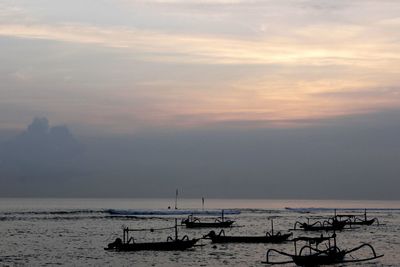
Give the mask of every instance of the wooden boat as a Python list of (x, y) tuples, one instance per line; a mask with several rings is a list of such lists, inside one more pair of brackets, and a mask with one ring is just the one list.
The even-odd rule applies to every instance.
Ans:
[(296, 221), (292, 230), (316, 231), (339, 231), (344, 229), (347, 224), (347, 222), (345, 221), (331, 220), (317, 221), (313, 223), (310, 223), (309, 218), (307, 218), (307, 224), (306, 222), (302, 222)]
[(139, 243), (133, 242), (129, 243), (125, 243), (118, 237), (114, 242), (109, 244), (105, 250), (128, 251), (152, 250), (159, 251), (185, 250), (193, 247), (199, 239), (188, 239), (186, 235), (183, 239), (177, 240), (172, 239), (165, 242), (149, 242)]
[(288, 240), (288, 239), (292, 234), (293, 233), (284, 234), (278, 233), (272, 236), (269, 232), (265, 235), (261, 236), (226, 236), (223, 229), (222, 229), (218, 235), (213, 231), (212, 231), (205, 237), (207, 238), (208, 237), (214, 243), (282, 243)]
[(273, 228), (273, 221), (271, 220), (272, 227), (271, 231), (266, 233), (265, 235), (259, 236), (226, 236), (224, 230), (221, 230), (218, 235), (217, 233), (216, 235), (215, 231), (211, 231), (203, 238), (210, 239), (214, 243), (281, 243), (287, 241), (290, 236), (292, 236), (292, 233), (284, 234), (280, 232), (279, 232), (275, 234)]
[(317, 250), (314, 254), (308, 255), (296, 255), (291, 258), (293, 258), (293, 262), (298, 266), (315, 266), (332, 264), (339, 263), (343, 261), (345, 255), (345, 251), (339, 251), (337, 247), (333, 247), (326, 250), (322, 251)]
[(151, 229), (130, 229), (127, 227), (123, 227), (123, 239), (118, 238), (113, 242), (108, 245), (104, 250), (121, 251), (136, 251), (145, 250), (164, 251), (185, 250), (193, 247), (197, 243), (199, 239), (189, 239), (187, 235), (180, 239), (178, 237), (177, 224), (175, 218), (175, 226), (172, 228), (175, 228), (175, 236), (173, 239), (170, 235), (165, 242), (135, 242), (134, 238), (132, 237), (129, 238), (129, 232), (134, 231), (140, 231), (147, 230), (151, 231), (158, 230), (171, 229), (172, 227), (167, 228)]
[(321, 243), (330, 239), (330, 237), (324, 237), (321, 233), (321, 236), (319, 237), (314, 237), (300, 236), (291, 240), (291, 241), (295, 242), (302, 241), (306, 242), (310, 245), (312, 244), (319, 245)]
[(187, 228), (227, 228), (232, 226), (232, 224), (236, 221), (229, 220), (225, 220), (224, 216), (224, 212), (222, 209), (222, 214), (220, 218), (216, 218), (214, 222), (202, 222), (197, 218), (193, 216), (193, 214), (188, 216), (188, 218), (184, 220), (180, 223), (186, 225)]
[(346, 224), (351, 226), (354, 225), (365, 225), (369, 226), (373, 224), (373, 223), (377, 223), (378, 226), (379, 224), (379, 222), (377, 218), (368, 219), (367, 216), (367, 212), (365, 208), (363, 215), (349, 214), (336, 214), (336, 210), (335, 209), (335, 214), (333, 218), (333, 220), (336, 220), (340, 222), (344, 221)]
[[(295, 247), (295, 253), (291, 254), (274, 249), (270, 249), (267, 251), (265, 264), (285, 264), (294, 263), (298, 266), (314, 266), (338, 264), (344, 263), (368, 261), (383, 257), (383, 255), (377, 255), (373, 247), (369, 244), (364, 244), (349, 250), (342, 250), (337, 247), (336, 242), (336, 235), (335, 233), (330, 237), (322, 237), (293, 239)], [(356, 258), (350, 254), (366, 247), (369, 248), (372, 253), (371, 257), (363, 258)], [(270, 259), (274, 253), (291, 258), (290, 260), (280, 261), (271, 261)], [(297, 241), (305, 241), (309, 243), (304, 246), (297, 252)], [(328, 241), (326, 249), (320, 250), (317, 245), (324, 241)], [(348, 260), (344, 259), (348, 255), (350, 255), (352, 259)], [(330, 242), (333, 238), (333, 244)]]

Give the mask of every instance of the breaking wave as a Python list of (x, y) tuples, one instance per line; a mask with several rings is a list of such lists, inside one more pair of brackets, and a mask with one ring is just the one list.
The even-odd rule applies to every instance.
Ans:
[(106, 211), (102, 210), (82, 209), (76, 209), (72, 210), (45, 210), (25, 211), (6, 211), (0, 212), (0, 215), (6, 216), (21, 215), (69, 215), (90, 214), (96, 214), (96, 213), (100, 214), (105, 212)]
[[(128, 209), (68, 209), (66, 210), (41, 210), (19, 211), (4, 211), (0, 212), (0, 221), (36, 220), (69, 220), (92, 219), (131, 219), (135, 218), (139, 219), (146, 218), (160, 218), (168, 216), (179, 216), (192, 214), (198, 216), (221, 216), (221, 210), (150, 210)], [(224, 210), (224, 214), (227, 215), (240, 214), (240, 210)]]
[[(208, 216), (209, 215), (217, 216), (221, 215), (221, 210), (133, 210), (113, 209), (104, 210), (112, 215), (122, 215), (127, 216), (125, 215), (140, 216), (150, 216), (154, 215), (161, 216), (187, 215), (191, 215), (191, 214), (199, 216), (200, 215)], [(224, 215), (228, 215), (241, 214), (240, 210), (236, 210), (230, 209), (228, 210), (224, 210)]]
[[(320, 207), (302, 208), (294, 208), (286, 207), (285, 210), (295, 212), (301, 213), (320, 212), (327, 212), (342, 211), (351, 212), (349, 211), (356, 212), (364, 212), (365, 208), (324, 208)], [(395, 212), (400, 211), (400, 208), (366, 208), (367, 212), (382, 212), (393, 211)]]

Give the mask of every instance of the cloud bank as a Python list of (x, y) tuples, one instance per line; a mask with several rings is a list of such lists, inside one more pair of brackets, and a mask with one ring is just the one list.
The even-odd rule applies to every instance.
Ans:
[[(65, 135), (65, 129), (53, 136), (48, 128), (46, 120), (37, 118), (25, 132), (8, 143), (8, 148), (2, 154), (7, 161), (0, 166), (0, 196), (35, 196), (82, 197), (171, 197), (176, 188), (180, 189), (182, 197), (203, 197), (226, 198), (230, 197), (257, 198), (376, 199), (398, 199), (400, 150), (397, 144), (400, 131), (399, 110), (372, 115), (349, 116), (309, 127), (285, 129), (269, 128), (249, 129), (240, 125), (217, 126), (194, 130), (177, 130), (173, 132), (149, 132), (133, 136), (105, 137), (80, 137), (78, 141), (86, 146), (83, 155), (76, 142)], [(14, 167), (12, 172), (4, 166)]]
[(79, 157), (83, 152), (83, 147), (70, 132), (66, 126), (56, 126), (50, 127), (47, 118), (35, 118), (25, 131), (14, 138), (2, 144), (0, 151), (0, 170), (4, 178), (18, 179), (41, 183), (44, 180), (52, 179), (57, 180), (65, 178), (69, 172), (70, 164), (74, 165)]

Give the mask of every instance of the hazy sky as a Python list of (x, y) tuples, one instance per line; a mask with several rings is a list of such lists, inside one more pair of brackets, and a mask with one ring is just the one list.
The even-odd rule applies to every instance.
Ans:
[(84, 124), (114, 132), (132, 132), (143, 127), (175, 126), (182, 127), (203, 125), (212, 122), (243, 120), (275, 122), (280, 125), (306, 119), (320, 119), (348, 114), (374, 112), (399, 107), (400, 3), (395, 0), (312, 1), (300, 0), (295, 1), (187, 0), (145, 1), (113, 0), (57, 1), (3, 0), (0, 4), (0, 80), (1, 122), (3, 127), (22, 127), (32, 119), (32, 115), (47, 116), (50, 120), (70, 124)]
[[(145, 178), (169, 181), (187, 175), (188, 189), (205, 176), (211, 181), (239, 181), (246, 175), (257, 177), (244, 196), (265, 196), (257, 188), (283, 180), (288, 184), (295, 179), (323, 182), (334, 177), (344, 182), (355, 179), (352, 189), (359, 183), (367, 183), (357, 198), (396, 198), (396, 192), (390, 190), (397, 181), (400, 146), (400, 110), (400, 2), (395, 0), (150, 0), (1, 0), (0, 5), (0, 140), (9, 142), (3, 149), (3, 183), (7, 184), (4, 173), (16, 183), (6, 193), (28, 194), (31, 184), (23, 190), (18, 183), (30, 176), (53, 177), (55, 169), (69, 179), (80, 179), (81, 194), (101, 195), (118, 169), (120, 182), (143, 180), (136, 192), (143, 192)], [(66, 131), (72, 139), (57, 139), (64, 149), (64, 141), (75, 146), (82, 145), (79, 155), (86, 160), (69, 159), (35, 169), (39, 164), (21, 154), (31, 139), (29, 130), (21, 138), (19, 134), (29, 125), (34, 117), (44, 117)], [(42, 133), (42, 144), (46, 151), (39, 159), (52, 159), (55, 145), (50, 125)], [(370, 195), (378, 179), (386, 179), (380, 194)], [(186, 157), (179, 153), (187, 141), (195, 144)], [(313, 191), (304, 189), (299, 197), (313, 197)], [(88, 192), (94, 182), (104, 189)], [(240, 191), (239, 185), (224, 195), (234, 195)], [(47, 195), (47, 187), (38, 190), (36, 195)], [(350, 192), (331, 196), (351, 197)], [(75, 180), (68, 185), (74, 189), (78, 184)], [(268, 145), (274, 146), (273, 154), (269, 154)], [(179, 185), (180, 181), (171, 183), (171, 189)], [(302, 138), (317, 140), (301, 143)], [(225, 194), (215, 188), (214, 195)], [(105, 170), (95, 167), (100, 161)], [(235, 168), (228, 164), (224, 164), (230, 158)], [(346, 164), (337, 164), (346, 157)], [(202, 194), (193, 189), (192, 195)], [(113, 190), (115, 196), (122, 188)], [(242, 155), (234, 159), (232, 153)], [(169, 178), (161, 178), (166, 172)]]

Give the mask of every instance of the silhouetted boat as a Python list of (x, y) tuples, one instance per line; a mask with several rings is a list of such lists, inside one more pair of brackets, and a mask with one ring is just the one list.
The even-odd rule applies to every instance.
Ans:
[(287, 241), (290, 236), (292, 235), (291, 233), (287, 234), (281, 234), (279, 233), (273, 236), (268, 233), (266, 235), (260, 236), (226, 236), (222, 229), (221, 231), (218, 235), (213, 231), (212, 231), (206, 236), (210, 239), (211, 239), (213, 243), (281, 243)]
[[(322, 237), (310, 238), (305, 238), (293, 239), (295, 247), (295, 253), (291, 254), (281, 251), (274, 249), (270, 249), (267, 251), (265, 264), (285, 264), (294, 263), (298, 266), (315, 266), (336, 264), (367, 261), (383, 257), (383, 255), (377, 255), (373, 247), (369, 244), (363, 244), (359, 246), (349, 250), (342, 250), (337, 247), (336, 242), (336, 235), (335, 233), (330, 237), (326, 238)], [(371, 248), (372, 255), (371, 257), (363, 258), (359, 259), (352, 256), (351, 253), (359, 250), (365, 247)], [(292, 258), (291, 260), (281, 261), (271, 261), (270, 258), (272, 253), (276, 253), (283, 256)], [(309, 243), (304, 246), (297, 252), (297, 247), (296, 245), (298, 241), (305, 241)], [(329, 242), (323, 250), (318, 249), (318, 244), (326, 240)], [(346, 255), (351, 255), (352, 260), (345, 260)], [(333, 238), (333, 246), (330, 241)]]
[(221, 230), (219, 234), (217, 235), (214, 231), (210, 231), (205, 237), (205, 238), (210, 239), (214, 243), (281, 243), (287, 241), (288, 239), (292, 234), (293, 233), (282, 234), (279, 232), (275, 234), (273, 228), (273, 223), (271, 219), (272, 228), (271, 231), (266, 233), (265, 235), (259, 236), (226, 236), (224, 230)]
[(368, 219), (367, 216), (367, 212), (365, 208), (363, 215), (349, 214), (336, 214), (336, 210), (335, 209), (335, 214), (333, 219), (340, 222), (345, 222), (347, 226), (348, 225), (367, 225), (367, 226), (371, 225), (376, 222), (378, 226), (379, 224), (379, 222), (377, 218)]
[(314, 237), (300, 236), (293, 239), (291, 241), (297, 242), (300, 241), (304, 241), (311, 245), (312, 244), (318, 245), (323, 242), (326, 241), (327, 241), (332, 237), (325, 237), (321, 234), (322, 235), (318, 237)]
[(187, 228), (224, 228), (231, 227), (234, 222), (235, 221), (229, 220), (225, 220), (224, 216), (224, 212), (222, 209), (222, 214), (220, 218), (216, 218), (214, 222), (201, 222), (199, 218), (192, 216), (194, 215), (189, 215), (187, 219), (184, 220), (180, 223), (186, 225)]
[[(155, 250), (171, 251), (176, 250), (185, 250), (193, 247), (197, 243), (199, 239), (189, 239), (187, 235), (180, 239), (178, 237), (177, 224), (175, 218), (175, 226), (172, 228), (175, 228), (175, 236), (173, 239), (170, 235), (165, 242), (135, 242), (133, 237), (129, 237), (129, 231), (141, 231), (145, 229), (136, 229), (123, 228), (123, 239), (118, 238), (112, 243), (108, 244), (108, 246), (104, 250), (125, 251)], [(153, 229), (146, 229), (151, 231), (158, 230), (171, 229), (172, 227), (167, 228)]]
[[(316, 231), (334, 231), (343, 230), (347, 224), (347, 222), (345, 221), (331, 220), (317, 221), (313, 223), (310, 224), (308, 217), (307, 220), (307, 224), (306, 222), (302, 222), (296, 221), (292, 230)], [(296, 227), (298, 226), (299, 228)]]
[(180, 240), (174, 240), (172, 239), (165, 242), (154, 242), (134, 243), (136, 242), (128, 243), (124, 243), (120, 238), (116, 238), (115, 242), (109, 244), (105, 250), (129, 251), (152, 250), (161, 250), (166, 251), (181, 250), (185, 250), (190, 248), (194, 246), (198, 239), (194, 239), (190, 240), (184, 238)]

